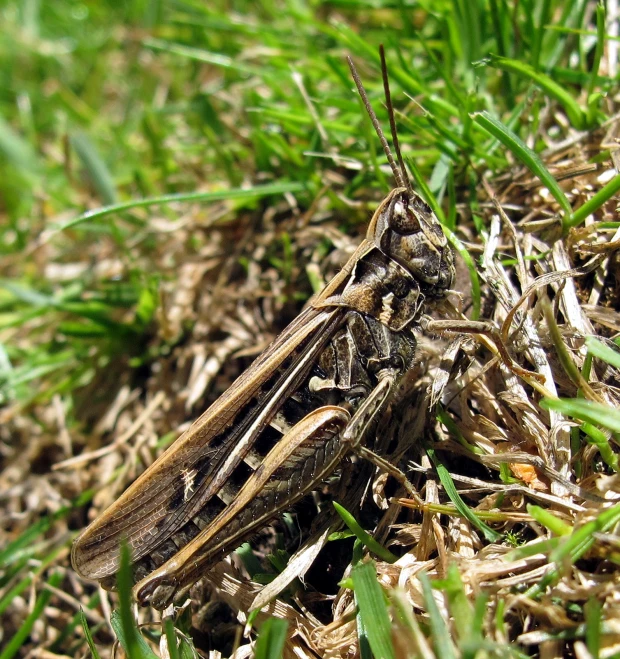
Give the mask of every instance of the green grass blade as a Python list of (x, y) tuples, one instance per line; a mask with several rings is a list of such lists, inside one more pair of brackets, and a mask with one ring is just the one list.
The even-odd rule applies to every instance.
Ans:
[(557, 539), (559, 542), (549, 555), (549, 561), (558, 566), (548, 572), (540, 581), (529, 588), (523, 595), (533, 598), (540, 596), (548, 586), (556, 581), (560, 576), (559, 568), (571, 565), (581, 558), (590, 550), (597, 540), (596, 533), (607, 532), (620, 521), (620, 505), (615, 505), (599, 514), (597, 518), (586, 523), (582, 526), (574, 529), (570, 536)]
[(376, 569), (373, 562), (367, 562), (356, 565), (351, 572), (356, 601), (372, 653), (376, 659), (395, 659), (391, 635), (391, 624), (385, 594), (377, 579)]
[(255, 67), (244, 64), (237, 58), (229, 57), (220, 53), (210, 52), (200, 48), (192, 47), (155, 38), (148, 37), (143, 40), (143, 45), (156, 51), (166, 52), (193, 60), (235, 71), (241, 73), (262, 76), (265, 71), (259, 67)]
[(468, 631), (467, 639), (467, 643), (474, 646), (480, 644), (484, 636), (484, 630), (485, 620), (488, 608), (488, 604), (490, 597), (489, 593), (482, 592), (476, 596), (473, 609), (473, 613), (471, 621), (471, 625)]
[(602, 342), (593, 336), (588, 336), (585, 340), (586, 346), (590, 354), (598, 358), (603, 360), (614, 367), (620, 370), (620, 353)]
[(29, 143), (20, 135), (0, 116), (0, 156), (2, 156), (0, 163), (4, 160), (12, 167), (18, 168), (28, 172), (34, 172), (38, 169), (37, 156)]
[(246, 542), (241, 545), (235, 552), (242, 562), (251, 577), (252, 577), (265, 571), (261, 563), (252, 549), (250, 544)]
[(200, 193), (179, 193), (141, 199), (136, 199), (95, 209), (66, 222), (51, 226), (50, 230), (58, 232), (75, 227), (83, 223), (101, 219), (110, 215), (138, 208), (143, 208), (181, 202), (193, 202), (197, 201), (210, 202), (225, 200), (247, 200), (288, 193), (294, 193), (303, 191), (305, 186), (301, 183), (289, 182), (282, 182), (273, 184), (259, 185), (242, 189), (222, 190)]
[(527, 506), (527, 512), (539, 523), (551, 531), (555, 536), (563, 536), (568, 535), (573, 532), (573, 527), (560, 519), (550, 511), (535, 505), (529, 504)]
[(448, 496), (458, 511), (465, 519), (469, 520), (472, 525), (483, 533), (484, 537), (490, 542), (496, 542), (502, 538), (502, 535), (493, 530), (475, 515), (465, 503), (458, 492), (449, 472), (441, 462), (437, 458), (434, 449), (427, 448), (426, 451), (432, 461), (441, 482)]
[[(401, 627), (402, 633), (395, 640), (397, 646), (408, 648), (405, 657), (415, 657), (418, 659), (436, 659), (415, 617), (411, 606), (406, 594), (398, 589), (395, 589), (390, 592), (390, 599), (396, 618), (395, 623)], [(398, 634), (398, 628), (394, 631)], [(397, 653), (397, 656), (403, 656)]]
[(536, 153), (529, 148), (519, 137), (486, 111), (473, 114), (474, 121), (490, 134), (498, 140), (507, 148), (536, 176), (540, 179), (541, 183), (547, 187), (565, 213), (564, 226), (569, 226), (569, 219), (572, 213), (572, 208), (565, 194)]
[(559, 546), (560, 542), (559, 536), (548, 540), (539, 540), (535, 541), (513, 550), (506, 554), (506, 560), (518, 560), (530, 557), (540, 553), (549, 553)]
[(561, 566), (565, 559), (569, 558), (573, 563), (582, 558), (585, 554), (597, 541), (596, 534), (600, 532), (606, 532), (615, 526), (620, 520), (620, 505), (616, 505), (601, 512), (596, 518), (573, 530), (572, 534), (561, 542), (550, 554), (550, 560)]
[(120, 611), (114, 610), (111, 615), (110, 622), (121, 646), (129, 659), (159, 659), (157, 655), (151, 650), (146, 641), (140, 633), (134, 621), (130, 611), (130, 624), (126, 625), (128, 621), (124, 621), (123, 616)]
[(448, 572), (445, 579), (433, 582), (434, 588), (439, 589), (445, 592), (450, 612), (454, 619), (455, 628), (460, 641), (465, 641), (470, 635), (472, 631), (473, 617), (473, 608), (468, 600), (459, 572), (458, 567), (455, 563), (451, 563), (448, 568)]
[(604, 3), (599, 1), (596, 8), (596, 17), (597, 39), (590, 75), (587, 93), (589, 98), (594, 93), (597, 83), (600, 64), (605, 47), (606, 29), (605, 31), (606, 17), (606, 11)]
[(551, 4), (550, 0), (544, 0), (541, 2), (537, 3), (537, 5), (539, 16), (538, 24), (535, 29), (534, 34), (531, 56), (531, 63), (534, 70), (538, 71), (540, 63), (540, 57), (542, 49), (542, 45), (550, 15), (551, 8)]
[(138, 629), (133, 617), (131, 592), (132, 588), (132, 580), (130, 550), (125, 542), (121, 547), (121, 558), (119, 571), (117, 575), (117, 582), (119, 598), (119, 610), (112, 613), (111, 624), (120, 642), (128, 657), (132, 659), (157, 659), (157, 655), (152, 651)]
[(557, 411), (565, 415), (607, 428), (614, 432), (620, 432), (620, 411), (607, 405), (591, 401), (580, 399), (557, 399), (545, 398), (540, 403), (541, 407)]
[[(373, 659), (373, 655), (368, 636), (368, 630), (365, 623), (365, 620), (358, 609), (356, 617), (356, 623), (357, 629), (360, 659)], [(353, 587), (352, 582), (351, 583), (351, 587)]]
[[(44, 610), (47, 605), (49, 600), (52, 595), (51, 591), (44, 589), (38, 596), (32, 609), (19, 628), (16, 634), (10, 639), (5, 647), (0, 653), (0, 659), (11, 659), (17, 654), (24, 643), (27, 639), (35, 623), (42, 615)], [(62, 582), (64, 576), (60, 573), (56, 572), (50, 577), (49, 582), (50, 586), (58, 588)]]
[(571, 380), (575, 384), (579, 387), (584, 396), (590, 398), (595, 397), (590, 386), (583, 378), (580, 371), (575, 364), (571, 355), (565, 343), (565, 340), (557, 323), (553, 309), (550, 300), (546, 297), (541, 300), (542, 311), (546, 321), (550, 337), (558, 359), (566, 374)]
[(163, 619), (163, 624), (166, 641), (170, 659), (180, 659), (176, 633), (173, 621), (171, 617), (167, 616)]
[(280, 618), (270, 617), (262, 625), (256, 642), (254, 658), (259, 659), (281, 659), (283, 652), (288, 630), (288, 622)]
[(364, 545), (377, 556), (386, 562), (393, 563), (397, 561), (398, 557), (385, 548), (360, 526), (354, 517), (342, 506), (336, 502), (332, 502), (334, 507), (347, 526)]
[(4, 578), (19, 574), (24, 566), (29, 566), (26, 575), (1, 595), (0, 600), (0, 617), (9, 608), (14, 598), (25, 592), (31, 585), (35, 581), (56, 561), (58, 556), (65, 553), (65, 544), (59, 544), (51, 549), (38, 563), (36, 568), (31, 566), (27, 556), (35, 554), (36, 547), (24, 553), (23, 558), (15, 563), (15, 565), (2, 576), (6, 577)]
[(0, 567), (4, 568), (10, 565), (13, 561), (18, 560), (20, 555), (23, 550), (32, 546), (37, 538), (47, 532), (57, 521), (66, 517), (77, 508), (89, 502), (95, 493), (92, 489), (84, 492), (67, 506), (64, 506), (53, 513), (44, 517), (36, 522), (17, 538), (6, 546), (0, 553)]
[(574, 214), (563, 223), (566, 230), (580, 224), (586, 220), (588, 216), (593, 214), (607, 202), (616, 196), (620, 190), (620, 173), (612, 179), (600, 190), (573, 213)]
[(86, 134), (78, 133), (71, 136), (71, 143), (79, 158), (85, 167), (87, 174), (99, 196), (105, 205), (110, 205), (115, 204), (117, 200), (117, 195), (112, 176), (108, 168), (97, 151), (94, 145)]
[(422, 196), (426, 202), (431, 208), (442, 225), (446, 225), (447, 224), (445, 216), (442, 209), (425, 180), (413, 159), (408, 158), (406, 162), (412, 173), (416, 184), (420, 191)]
[(86, 617), (82, 609), (80, 609), (79, 614), (79, 618), (86, 640), (88, 646), (92, 656), (92, 659), (100, 659), (100, 656), (95, 645), (93, 637)]
[(451, 641), (451, 634), (433, 596), (431, 583), (427, 574), (422, 572), (419, 577), (422, 587), (426, 609), (430, 619), (431, 634), (436, 656), (442, 659), (456, 659), (456, 655), (454, 651), (454, 647)]
[(620, 468), (619, 461), (619, 457), (612, 446), (608, 435), (595, 426), (587, 422), (582, 422), (581, 429), (586, 436), (588, 442), (596, 447), (605, 463), (614, 471), (618, 472)]
[(551, 77), (538, 71), (532, 66), (521, 61), (497, 56), (491, 56), (491, 63), (492, 65), (505, 71), (517, 74), (529, 80), (541, 88), (546, 94), (559, 102), (563, 107), (569, 119), (575, 128), (579, 130), (584, 130), (587, 126), (587, 114), (579, 105), (567, 89), (553, 80)]
[(592, 659), (597, 659), (600, 657), (601, 639), (602, 608), (600, 602), (593, 597), (588, 600), (584, 606), (584, 610), (586, 622), (586, 646)]
[[(80, 607), (79, 611), (75, 613), (49, 647), (50, 652), (61, 653), (62, 648), (65, 648), (67, 643), (77, 635), (76, 630), (83, 627), (83, 621), (86, 617), (84, 613), (84, 608), (91, 610), (96, 609), (101, 603), (99, 592), (95, 592), (87, 601), (84, 607)], [(97, 631), (106, 623), (102, 623), (95, 626), (95, 631)], [(89, 632), (92, 636), (92, 632), (89, 625)]]

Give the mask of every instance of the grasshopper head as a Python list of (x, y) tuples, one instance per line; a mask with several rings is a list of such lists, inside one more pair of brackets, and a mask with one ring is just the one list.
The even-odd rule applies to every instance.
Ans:
[(381, 142), (385, 154), (392, 170), (397, 186), (385, 199), (376, 211), (369, 228), (367, 239), (372, 242), (385, 254), (410, 272), (416, 278), (424, 297), (440, 298), (452, 287), (455, 277), (453, 255), (439, 222), (429, 206), (413, 190), (408, 180), (404, 161), (400, 151), (395, 118), (391, 99), (384, 48), (380, 45), (381, 66), (385, 96), (393, 142), (398, 163), (394, 158), (351, 58), (347, 58), (352, 75), (369, 117)]
[(369, 226), (367, 238), (378, 246), (381, 251), (412, 273), (418, 282), (425, 296), (435, 298), (443, 296), (454, 284), (455, 272), (452, 252), (438, 220), (430, 208), (419, 195), (406, 187), (398, 187), (390, 192), (377, 210)]

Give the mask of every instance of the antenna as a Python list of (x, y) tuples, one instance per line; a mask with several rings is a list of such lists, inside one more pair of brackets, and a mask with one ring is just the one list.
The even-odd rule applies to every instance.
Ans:
[(400, 169), (402, 180), (409, 192), (413, 193), (409, 178), (408, 178), (403, 158), (401, 154), (396, 126), (394, 109), (392, 104), (384, 46), (380, 44), (379, 48), (381, 63), (381, 68), (386, 104), (390, 125), (392, 139), (398, 162)]
[[(384, 135), (378, 120), (369, 100), (364, 87), (351, 57), (347, 55), (347, 60), (353, 78), (368, 115), (379, 138), (386, 156), (391, 168), (396, 182), (399, 187), (403, 187), (409, 190), (410, 186), (405, 183), (403, 172), (396, 163), (393, 157), (387, 141)], [(393, 111), (389, 109), (390, 119), (391, 127), (393, 120)], [(384, 54), (382, 54), (382, 71), (385, 67)], [(387, 72), (384, 77), (384, 87), (386, 84)], [(395, 131), (395, 123), (392, 134), (394, 137)], [(388, 98), (389, 108), (391, 108), (391, 104)], [(402, 160), (399, 156), (399, 165)], [(383, 49), (381, 46), (381, 52), (383, 53)], [(397, 152), (400, 157), (399, 149)]]

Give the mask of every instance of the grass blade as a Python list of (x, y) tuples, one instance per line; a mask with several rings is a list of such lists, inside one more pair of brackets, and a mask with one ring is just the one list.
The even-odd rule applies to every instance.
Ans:
[(367, 562), (356, 565), (352, 570), (351, 574), (356, 600), (372, 653), (376, 659), (395, 659), (394, 650), (391, 637), (391, 624), (384, 592), (378, 581), (374, 562)]
[(0, 155), (12, 166), (28, 172), (35, 172), (38, 166), (36, 154), (29, 143), (23, 138), (0, 116)]
[(73, 147), (84, 166), (90, 180), (104, 204), (109, 205), (116, 203), (117, 195), (112, 176), (107, 166), (102, 159), (88, 136), (82, 133), (78, 133), (71, 136), (71, 143)]
[(414, 656), (423, 659), (436, 659), (414, 615), (405, 593), (395, 588), (390, 594), (390, 599), (396, 616), (394, 621), (395, 627), (395, 633), (394, 638), (395, 648), (398, 657), (407, 657)]
[(79, 618), (86, 640), (88, 646), (92, 656), (92, 659), (100, 659), (100, 656), (95, 645), (93, 637), (85, 615), (82, 609), (80, 609), (79, 614)]
[(620, 468), (619, 457), (614, 450), (610, 442), (609, 433), (605, 433), (595, 426), (587, 422), (582, 422), (581, 429), (586, 436), (588, 443), (596, 447), (605, 463), (614, 471), (618, 472)]
[(124, 542), (121, 547), (121, 559), (117, 580), (119, 599), (119, 610), (112, 613), (111, 624), (120, 642), (128, 657), (132, 659), (158, 659), (156, 654), (152, 651), (140, 633), (134, 620), (132, 609), (132, 598), (131, 593), (132, 583), (130, 549)]
[(166, 641), (167, 649), (170, 659), (180, 659), (179, 652), (174, 624), (172, 618), (168, 616), (163, 619), (163, 624)]
[(560, 567), (564, 568), (573, 564), (587, 553), (597, 541), (596, 534), (602, 532), (607, 532), (620, 521), (620, 505), (615, 505), (599, 514), (597, 518), (586, 523), (579, 527), (574, 529), (570, 536), (559, 538), (559, 542), (549, 555), (549, 561), (557, 566), (546, 573), (540, 581), (529, 588), (523, 595), (529, 597), (539, 597), (549, 585), (555, 582), (560, 577)]
[(334, 507), (347, 526), (364, 545), (377, 556), (386, 562), (393, 563), (397, 561), (398, 557), (385, 548), (360, 526), (353, 516), (343, 507), (337, 503), (333, 502)]
[(539, 523), (544, 526), (557, 536), (564, 536), (568, 535), (573, 531), (573, 527), (565, 522), (549, 511), (536, 505), (528, 504), (527, 507), (527, 512)]
[[(26, 618), (15, 635), (10, 639), (5, 647), (0, 653), (0, 659), (11, 659), (17, 654), (29, 635), (35, 623), (41, 616), (52, 594), (50, 590), (44, 589), (39, 595), (31, 611)], [(63, 574), (56, 572), (49, 578), (49, 584), (55, 588), (59, 587), (63, 579)]]
[(592, 598), (584, 605), (586, 624), (586, 645), (590, 655), (593, 659), (597, 659), (600, 655), (601, 643), (601, 605), (596, 599)]
[(256, 642), (255, 651), (255, 659), (281, 659), (287, 635), (288, 627), (288, 622), (280, 618), (270, 617), (262, 625)]
[(566, 219), (563, 223), (565, 230), (571, 228), (580, 224), (586, 220), (588, 216), (594, 213), (608, 201), (615, 197), (620, 191), (620, 175), (617, 175), (612, 179), (600, 190), (574, 212), (570, 218)]
[(301, 192), (305, 187), (302, 183), (288, 182), (253, 186), (249, 188), (195, 193), (180, 193), (134, 200), (129, 201), (98, 208), (87, 212), (71, 220), (51, 227), (54, 232), (58, 232), (75, 227), (85, 222), (101, 219), (107, 216), (136, 208), (142, 208), (181, 202), (193, 202), (197, 201), (210, 202), (225, 200), (236, 200), (255, 199), (267, 196), (289, 193)]
[(589, 353), (594, 356), (604, 361), (618, 369), (620, 369), (620, 352), (605, 344), (593, 336), (589, 336), (584, 339)]
[(33, 545), (38, 537), (47, 532), (57, 521), (62, 519), (71, 513), (77, 508), (89, 502), (94, 495), (94, 491), (88, 490), (72, 501), (70, 505), (63, 507), (51, 514), (46, 516), (39, 520), (31, 526), (15, 540), (3, 549), (0, 553), (0, 567), (3, 568), (10, 565), (14, 560), (18, 560), (20, 554), (22, 550)]
[(450, 632), (433, 596), (432, 587), (428, 575), (422, 572), (419, 577), (422, 587), (427, 612), (430, 618), (430, 625), (432, 633), (432, 638), (436, 656), (442, 659), (456, 659), (453, 645), (451, 641), (451, 637)]
[(606, 17), (606, 9), (604, 3), (598, 2), (596, 9), (596, 16), (597, 38), (595, 50), (590, 73), (590, 78), (587, 90), (588, 98), (594, 93), (597, 82), (600, 64), (605, 46), (605, 39), (606, 33), (605, 29)]
[(515, 73), (529, 80), (538, 86), (549, 96), (555, 99), (561, 104), (574, 127), (579, 130), (584, 130), (587, 126), (587, 114), (579, 105), (568, 90), (556, 82), (549, 76), (536, 70), (535, 68), (528, 64), (517, 60), (495, 56), (491, 56), (491, 63), (492, 65), (505, 71)]
[(437, 458), (434, 449), (427, 448), (426, 451), (432, 461), (441, 482), (448, 496), (460, 514), (472, 524), (473, 526), (481, 531), (486, 539), (491, 542), (496, 542), (502, 538), (501, 534), (497, 533), (476, 516), (465, 503), (458, 492), (449, 472), (441, 462)]
[(557, 399), (545, 398), (540, 403), (541, 407), (557, 411), (565, 415), (607, 428), (614, 432), (620, 432), (620, 411), (607, 405), (591, 401), (580, 399)]
[(565, 194), (536, 153), (529, 148), (518, 136), (486, 111), (473, 114), (474, 121), (503, 144), (507, 148), (547, 187), (565, 213), (563, 223), (565, 227), (569, 226), (569, 219), (572, 213), (572, 208)]

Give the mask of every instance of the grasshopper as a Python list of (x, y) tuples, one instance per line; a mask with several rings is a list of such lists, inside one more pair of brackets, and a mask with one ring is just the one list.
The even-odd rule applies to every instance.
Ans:
[(451, 289), (455, 276), (453, 255), (437, 217), (409, 183), (397, 138), (384, 54), (381, 47), (383, 77), (396, 163), (351, 59), (347, 58), (359, 93), (379, 137), (397, 185), (385, 198), (372, 217), (366, 237), (343, 268), (216, 402), (98, 518), (76, 540), (71, 551), (74, 569), (85, 578), (99, 580), (105, 588), (113, 588), (119, 567), (121, 542), (126, 541), (131, 551), (135, 582), (134, 595), (140, 604), (162, 609), (179, 600), (212, 566), (333, 474), (347, 455), (364, 446), (401, 381), (416, 362), (416, 330), (424, 313)]

